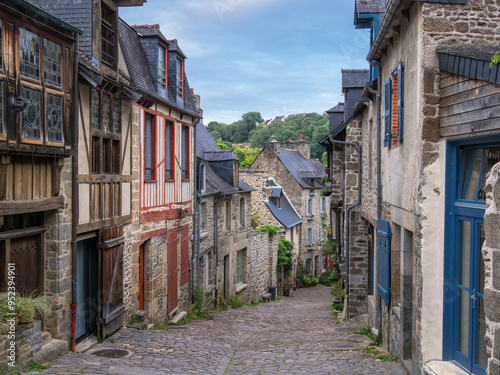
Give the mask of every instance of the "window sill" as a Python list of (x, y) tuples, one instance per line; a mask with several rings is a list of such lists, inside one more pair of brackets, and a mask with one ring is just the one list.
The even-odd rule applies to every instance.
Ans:
[(156, 179), (153, 179), (149, 180), (144, 180), (144, 183), (157, 183), (157, 180)]
[(175, 179), (165, 179), (165, 182), (175, 182)]
[(248, 286), (248, 284), (242, 284), (236, 288), (236, 294), (239, 294), (245, 290)]
[(185, 179), (182, 179), (182, 182), (188, 182), (192, 180), (189, 178)]

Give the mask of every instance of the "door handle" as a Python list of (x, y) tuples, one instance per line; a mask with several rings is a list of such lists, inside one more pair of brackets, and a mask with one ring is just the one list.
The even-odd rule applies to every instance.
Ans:
[(472, 294), (470, 298), (472, 299), (473, 303), (473, 309), (475, 309), (475, 304), (477, 297), (476, 298), (476, 293), (475, 289), (474, 289)]

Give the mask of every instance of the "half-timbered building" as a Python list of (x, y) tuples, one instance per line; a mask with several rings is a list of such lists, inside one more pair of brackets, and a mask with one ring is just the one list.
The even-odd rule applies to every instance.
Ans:
[[(41, 340), (41, 330), (45, 331), (44, 343), (50, 341), (49, 330), (54, 338), (65, 338), (58, 347), (63, 351), (67, 350), (71, 328), (64, 324), (70, 321), (71, 271), (69, 254), (71, 249), (71, 190), (65, 189), (66, 182), (71, 180), (72, 129), (75, 123), (75, 112), (72, 106), (75, 92), (74, 76), (75, 68), (74, 48), (80, 30), (55, 17), (32, 2), (21, 1), (3, 1), (0, 5), (0, 289), (3, 293), (13, 286), (20, 295), (39, 294), (51, 294), (54, 313), (44, 323), (25, 328), (34, 341)], [(35, 350), (31, 346), (18, 357), (18, 364), (29, 363), (35, 354), (44, 353), (39, 344)], [(14, 279), (10, 277), (9, 270), (15, 273)], [(19, 349), (23, 345), (17, 342)]]

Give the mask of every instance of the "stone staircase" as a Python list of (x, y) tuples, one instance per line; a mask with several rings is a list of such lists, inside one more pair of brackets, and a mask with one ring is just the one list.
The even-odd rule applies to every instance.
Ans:
[(33, 361), (40, 363), (45, 363), (50, 362), (54, 360), (59, 356), (63, 354), (68, 351), (68, 344), (66, 341), (54, 339), (50, 336), (52, 335), (48, 332), (44, 331), (41, 334), (41, 347), (40, 351), (36, 353), (33, 357)]

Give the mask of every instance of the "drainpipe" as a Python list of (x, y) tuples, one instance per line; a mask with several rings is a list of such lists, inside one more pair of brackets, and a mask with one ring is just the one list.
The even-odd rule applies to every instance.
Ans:
[(78, 213), (78, 186), (77, 182), (78, 168), (78, 108), (79, 86), (78, 82), (79, 52), (79, 36), (77, 33), (74, 45), (74, 56), (73, 99), (73, 115), (72, 138), (72, 204), (72, 220), (71, 241), (72, 263), (72, 314), (71, 349), (74, 353), (76, 345), (76, 313), (77, 309), (76, 296), (76, 277), (77, 237)]
[[(196, 128), (199, 123), (199, 119), (197, 119), (194, 125), (194, 136), (193, 134), (194, 142), (194, 180), (194, 196), (193, 203), (194, 201), (193, 220), (193, 230), (192, 253), (192, 272), (190, 272), (191, 288), (190, 292), (191, 296), (191, 301), (194, 302), (194, 275), (196, 256), (196, 230), (198, 223), (197, 224), (198, 208), (198, 191), (197, 154), (197, 148), (196, 135), (197, 133)], [(197, 277), (199, 280), (199, 275)], [(199, 272), (199, 266), (198, 269)]]
[[(381, 98), (382, 76), (382, 67), (380, 63), (374, 60), (373, 61), (369, 61), (370, 65), (378, 67), (377, 86), (376, 96), (377, 104), (377, 117), (376, 121), (377, 131), (377, 219), (381, 217), (381, 204), (382, 198), (381, 191), (382, 193), (381, 178)], [(381, 312), (381, 298), (378, 294), (378, 332), (380, 336), (382, 326), (381, 328), (382, 323)]]
[[(358, 153), (358, 201), (346, 209), (346, 245), (345, 249), (346, 265), (346, 298), (349, 299), (349, 278), (350, 274), (349, 253), (349, 240), (350, 222), (349, 217), (350, 211), (361, 203), (361, 148), (357, 143), (334, 140), (331, 135), (328, 135), (330, 142), (340, 144), (354, 146)], [(347, 303), (346, 308), (346, 314), (348, 320), (349, 318), (349, 303)]]
[(221, 198), (215, 201), (214, 209), (215, 213), (215, 221), (214, 226), (215, 230), (214, 237), (214, 247), (216, 258), (216, 265), (215, 282), (217, 299), (216, 304), (218, 304), (219, 293), (218, 280), (218, 271), (219, 261), (218, 230), (218, 211), (219, 203), (225, 199), (225, 195), (223, 193), (221, 197)]

